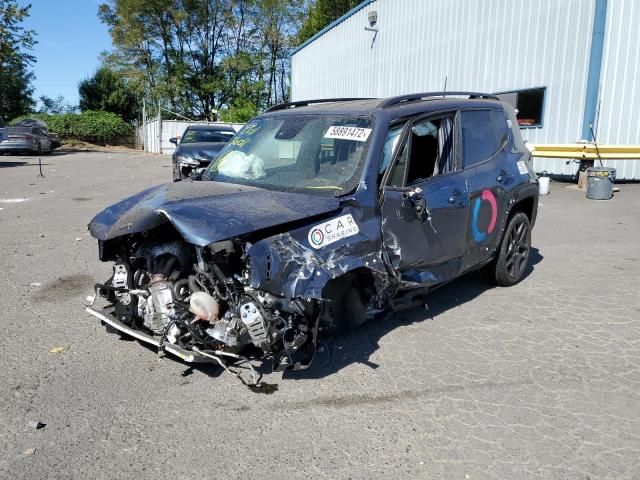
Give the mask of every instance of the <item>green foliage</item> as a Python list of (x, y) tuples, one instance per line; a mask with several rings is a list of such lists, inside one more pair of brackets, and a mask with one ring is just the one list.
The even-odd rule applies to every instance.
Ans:
[(126, 78), (127, 82), (151, 105), (157, 104), (186, 117), (197, 119), (211, 118), (213, 110), (228, 111), (229, 115), (244, 116), (246, 111), (257, 111), (267, 106), (288, 100), (288, 55), (302, 20), (304, 0), (111, 0), (99, 7), (99, 17), (109, 27), (114, 49), (104, 57), (106, 64)]
[(39, 113), (47, 114), (51, 114), (74, 113), (77, 109), (77, 107), (68, 103), (62, 95), (55, 98), (48, 97), (48, 96), (43, 95), (38, 98), (40, 104)]
[(310, 5), (298, 36), (298, 41), (300, 44), (307, 40), (327, 26), (332, 22), (336, 20), (353, 8), (360, 4), (362, 0), (317, 0)]
[(96, 111), (85, 111), (79, 114), (74, 113), (56, 114), (58, 115), (43, 114), (32, 114), (19, 117), (12, 121), (13, 124), (24, 118), (33, 118), (42, 120), (46, 122), (50, 131), (59, 134), (62, 139), (66, 140), (73, 139), (95, 143), (109, 143), (120, 137), (130, 136), (133, 132), (132, 127), (115, 114), (110, 112)]
[(256, 116), (259, 112), (255, 104), (249, 99), (236, 99), (236, 101), (230, 106), (219, 112), (220, 120), (224, 122), (233, 123), (244, 123)]
[(8, 118), (28, 112), (34, 106), (32, 81), (34, 77), (29, 67), (35, 62), (35, 57), (29, 53), (36, 43), (34, 30), (25, 30), (22, 26), (23, 21), (29, 16), (30, 5), (21, 7), (16, 0), (0, 0), (0, 115)]
[(121, 74), (103, 65), (95, 72), (93, 76), (84, 80), (79, 83), (80, 109), (83, 111), (90, 110), (111, 112), (117, 114), (126, 121), (130, 122), (136, 119), (139, 113), (138, 102), (133, 91), (127, 83), (123, 79)]

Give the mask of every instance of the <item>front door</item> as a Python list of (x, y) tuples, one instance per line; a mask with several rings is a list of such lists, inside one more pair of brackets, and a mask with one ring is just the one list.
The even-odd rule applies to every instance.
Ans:
[(383, 242), (393, 267), (402, 275), (403, 279), (429, 286), (444, 282), (458, 275), (462, 267), (462, 260), (465, 254), (466, 232), (469, 216), (469, 193), (457, 159), (455, 117), (452, 113), (438, 116), (418, 119), (406, 126), (402, 142), (397, 150), (390, 169), (383, 179), (381, 207)]

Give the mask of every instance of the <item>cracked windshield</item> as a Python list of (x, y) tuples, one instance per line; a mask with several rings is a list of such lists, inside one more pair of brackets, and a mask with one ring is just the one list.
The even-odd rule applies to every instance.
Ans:
[(339, 196), (351, 192), (357, 185), (367, 152), (373, 125), (372, 118), (341, 115), (288, 115), (258, 118), (248, 123), (222, 151), (209, 168), (206, 179), (216, 181), (246, 184), (276, 190), (304, 191), (329, 196)]

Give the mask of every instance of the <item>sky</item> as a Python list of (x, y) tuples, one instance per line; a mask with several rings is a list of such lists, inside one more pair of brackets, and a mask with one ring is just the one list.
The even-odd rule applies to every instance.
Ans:
[(98, 7), (105, 0), (18, 0), (21, 5), (31, 4), (30, 17), (24, 21), (24, 28), (36, 30), (38, 43), (33, 52), (38, 60), (33, 67), (36, 78), (34, 82), (36, 98), (42, 95), (54, 97), (61, 95), (73, 105), (78, 105), (78, 82), (93, 74), (98, 67), (100, 52), (111, 49), (111, 40), (106, 26), (100, 22), (97, 16)]

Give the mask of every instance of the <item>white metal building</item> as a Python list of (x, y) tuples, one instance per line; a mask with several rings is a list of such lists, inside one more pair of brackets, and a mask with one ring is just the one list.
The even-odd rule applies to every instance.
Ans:
[[(406, 93), (436, 91), (459, 90), (501, 93), (518, 108), (523, 137), (533, 143), (567, 143), (591, 139), (589, 124), (593, 124), (599, 143), (640, 145), (640, 0), (366, 0), (295, 50), (291, 58), (292, 100), (346, 97), (385, 97)], [(579, 164), (556, 159), (535, 159), (535, 170), (573, 176)], [(640, 160), (605, 161), (605, 165), (617, 168), (618, 178), (640, 180)], [(377, 21), (371, 31), (370, 12), (376, 12)]]

